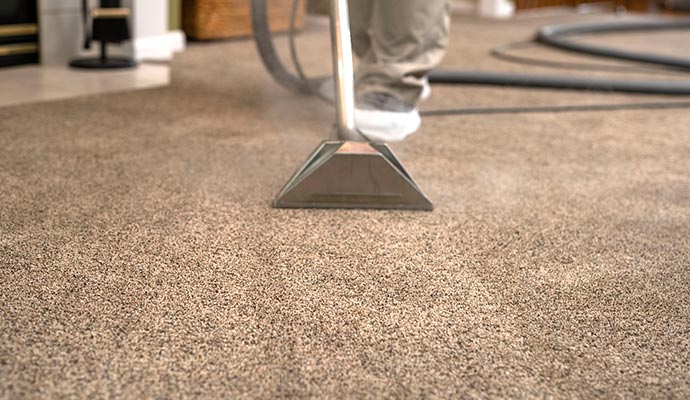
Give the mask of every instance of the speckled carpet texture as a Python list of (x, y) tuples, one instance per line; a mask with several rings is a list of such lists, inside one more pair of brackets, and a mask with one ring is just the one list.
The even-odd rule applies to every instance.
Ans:
[[(264, 71), (251, 41), (194, 43), (174, 61), (171, 87), (0, 109), (0, 399), (83, 398), (681, 398), (690, 398), (690, 109), (472, 115), (425, 118), (421, 130), (393, 149), (437, 207), (434, 212), (315, 210), (275, 210), (269, 204), (290, 176), (331, 129), (334, 113), (328, 104), (281, 89)], [(616, 18), (615, 16), (527, 17), (501, 23), (456, 17), (445, 68), (603, 76), (611, 72), (557, 70), (512, 64), (492, 58), (487, 51), (495, 45), (528, 38), (544, 24)], [(690, 98), (502, 88), (434, 86), (432, 97), (421, 109), (608, 104), (686, 100)], [(687, 32), (656, 32), (579, 39), (668, 54), (690, 54)], [(327, 27), (313, 20), (298, 42), (306, 70), (317, 76), (329, 70)], [(520, 49), (521, 54), (563, 61), (616, 64), (543, 49)], [(620, 73), (619, 78), (690, 79), (686, 74)]]

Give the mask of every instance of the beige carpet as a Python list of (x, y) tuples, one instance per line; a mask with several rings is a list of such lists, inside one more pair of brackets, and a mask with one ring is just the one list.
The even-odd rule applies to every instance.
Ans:
[[(290, 94), (274, 84), (260, 66), (251, 41), (194, 44), (174, 62), (172, 87), (0, 109), (0, 398), (239, 398), (465, 398), (469, 397), (690, 398), (690, 110), (521, 114), (426, 118), (421, 131), (393, 148), (438, 208), (432, 213), (369, 211), (289, 211), (272, 209), (269, 203), (299, 164), (329, 131), (334, 112), (318, 100)], [(447, 67), (558, 73), (496, 61), (486, 54), (491, 46), (530, 36), (536, 27), (565, 18), (529, 18), (504, 23), (456, 19)], [(675, 100), (654, 97), (492, 88), (437, 87), (425, 109), (490, 106), (589, 104)], [(658, 33), (601, 39), (635, 48), (690, 54), (686, 33)], [(327, 70), (327, 42), (323, 27), (313, 27), (299, 42), (308, 70), (317, 74)], [(524, 54), (573, 59), (551, 51), (534, 50)]]

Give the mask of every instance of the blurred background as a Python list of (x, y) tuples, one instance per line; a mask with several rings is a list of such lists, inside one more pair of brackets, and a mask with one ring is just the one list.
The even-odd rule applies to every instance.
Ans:
[[(175, 53), (184, 51), (187, 41), (214, 41), (247, 38), (251, 37), (250, 0), (3, 0), (0, 4), (0, 105), (6, 105), (70, 97), (80, 95), (167, 85), (170, 80), (169, 62)], [(621, 0), (599, 1), (577, 0), (451, 0), (454, 13), (486, 20), (506, 20), (524, 17), (588, 13), (683, 14), (690, 10), (690, 0)], [(70, 68), (85, 58), (97, 63), (101, 46), (97, 35), (116, 33), (115, 37), (106, 37), (109, 62), (124, 58), (127, 69), (96, 68), (98, 73)], [(293, 0), (273, 0), (269, 2), (271, 28), (277, 32), (288, 31)], [(297, 14), (296, 27), (303, 30), (307, 16), (316, 22), (327, 13), (328, 0), (302, 0)], [(107, 24), (117, 17), (127, 26), (127, 32), (111, 31)]]

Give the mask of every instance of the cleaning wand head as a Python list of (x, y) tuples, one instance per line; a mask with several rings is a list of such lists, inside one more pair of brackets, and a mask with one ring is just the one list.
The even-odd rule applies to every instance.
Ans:
[(336, 126), (335, 133), (338, 140), (322, 142), (292, 177), (274, 200), (273, 205), (278, 208), (361, 208), (384, 209), (433, 210), (433, 206), (387, 145), (368, 142), (355, 128), (354, 72), (347, 0), (330, 0), (331, 34), (335, 82)]

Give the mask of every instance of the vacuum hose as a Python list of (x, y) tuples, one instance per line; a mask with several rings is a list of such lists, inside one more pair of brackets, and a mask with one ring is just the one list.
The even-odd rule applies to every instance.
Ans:
[(645, 94), (670, 95), (690, 95), (690, 83), (677, 81), (646, 81), (582, 78), (562, 76), (509, 73), (478, 72), (433, 70), (429, 76), (430, 83), (445, 84), (488, 85), (556, 89), (564, 89), (609, 92), (623, 92)]
[[(690, 82), (653, 80), (647, 81), (582, 78), (563, 76), (505, 73), (450, 71), (436, 70), (431, 72), (429, 79), (430, 83), (449, 84), (500, 85), (507, 86), (615, 92), (623, 92), (647, 94), (680, 95), (690, 95)], [(652, 21), (559, 25), (542, 27), (537, 33), (535, 41), (548, 46), (578, 53), (623, 60), (639, 62), (665, 67), (671, 67), (690, 71), (690, 59), (673, 57), (655, 54), (635, 52), (600, 46), (584, 44), (566, 39), (575, 35), (658, 30), (690, 29), (690, 20), (683, 21)]]
[(309, 82), (293, 74), (286, 69), (276, 51), (269, 25), (267, 0), (252, 0), (251, 4), (252, 24), (254, 37), (257, 48), (265, 67), (278, 83), (291, 90), (306, 94), (311, 93), (311, 88)]
[(549, 46), (573, 52), (597, 56), (678, 68), (690, 70), (690, 59), (667, 56), (649, 53), (633, 52), (619, 49), (604, 47), (569, 41), (565, 37), (587, 34), (615, 33), (624, 32), (684, 29), (690, 28), (690, 20), (680, 21), (637, 21), (621, 23), (593, 24), (580, 24), (549, 26), (543, 27), (537, 33), (535, 41)]

